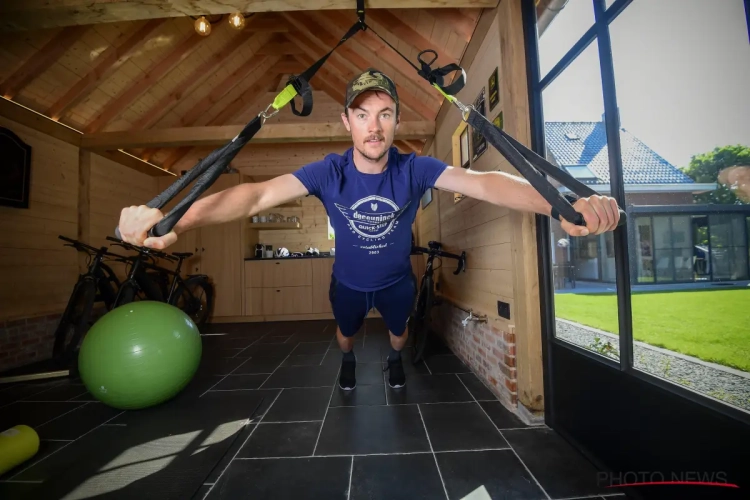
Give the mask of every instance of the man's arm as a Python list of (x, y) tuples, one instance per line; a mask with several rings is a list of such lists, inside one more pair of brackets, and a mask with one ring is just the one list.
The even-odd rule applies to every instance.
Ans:
[(300, 181), (292, 174), (284, 174), (267, 181), (259, 183), (243, 183), (201, 199), (195, 202), (174, 227), (175, 232), (179, 234), (189, 230), (208, 225), (219, 224), (251, 216), (284, 203), (307, 195), (308, 191)]
[[(499, 171), (481, 172), (448, 166), (434, 184), (437, 189), (453, 192), (515, 210), (551, 216), (551, 206), (541, 194), (524, 178)], [(598, 234), (615, 229), (619, 220), (619, 213), (616, 201), (611, 197), (593, 196), (588, 198), (580, 198), (573, 207), (584, 216), (586, 226), (577, 226), (563, 219), (561, 221), (562, 228), (568, 233), (574, 236), (584, 236), (589, 233)]]
[(261, 183), (243, 183), (195, 201), (169, 233), (160, 237), (148, 237), (148, 231), (163, 218), (164, 214), (158, 209), (153, 209), (144, 205), (128, 207), (122, 210), (119, 225), (119, 229), (123, 240), (132, 244), (162, 249), (174, 243), (177, 239), (178, 234), (203, 226), (225, 223), (251, 216), (260, 212), (309, 194), (307, 188), (293, 174), (285, 174)]

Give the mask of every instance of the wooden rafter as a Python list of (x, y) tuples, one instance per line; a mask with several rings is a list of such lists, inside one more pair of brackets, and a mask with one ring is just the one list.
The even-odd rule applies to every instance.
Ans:
[[(194, 126), (202, 116), (208, 115), (211, 108), (225, 95), (241, 82), (245, 81), (247, 75), (253, 73), (249, 81), (250, 85), (258, 80), (265, 71), (279, 59), (255, 55), (228, 76), (201, 99), (179, 120), (179, 125), (185, 127)], [(188, 152), (189, 148), (180, 148), (172, 153), (169, 158), (173, 161), (166, 163), (162, 166), (167, 169)], [(152, 148), (141, 153), (141, 157), (150, 159), (157, 152), (157, 148)]]
[[(337, 38), (308, 16), (293, 15), (284, 13), (282, 15), (310, 41), (315, 44), (305, 44), (309, 47), (317, 46), (321, 56), (338, 43)], [(368, 51), (369, 60), (345, 45), (353, 41), (351, 39), (339, 47), (327, 61), (332, 67), (338, 69), (347, 81), (356, 71), (358, 72), (372, 66), (377, 59), (376, 55)], [(423, 119), (434, 118), (436, 111), (415, 98), (402, 86), (397, 83), (397, 88), (400, 99), (405, 108), (410, 109)], [(349, 71), (344, 68), (350, 66)]]
[(33, 55), (18, 69), (4, 81), (0, 85), (0, 95), (8, 99), (12, 99), (26, 86), (46, 70), (85, 33), (88, 27), (78, 26), (63, 29), (38, 51)]
[[(412, 83), (418, 89), (425, 92), (428, 97), (429, 106), (434, 109), (433, 116), (442, 101), (442, 99), (429, 84), (426, 80), (419, 76), (414, 68), (379, 38), (368, 30), (359, 33), (350, 40), (354, 46), (359, 46), (362, 51), (368, 53), (368, 57), (373, 57), (373, 61), (381, 60), (392, 66), (398, 73)], [(336, 32), (340, 30), (344, 32), (355, 22), (356, 16), (349, 16), (342, 12), (335, 11), (327, 13), (312, 13), (311, 15), (317, 19), (332, 31)], [(417, 60), (411, 63), (418, 64)]]
[[(344, 90), (349, 80), (355, 75), (355, 71), (350, 64), (345, 63), (334, 55), (326, 61), (326, 65), (320, 69), (311, 82), (312, 87), (319, 88), (343, 106), (344, 98)], [(305, 52), (305, 57), (297, 56), (298, 60), (308, 67), (325, 54), (321, 49), (316, 49), (316, 42), (303, 33), (295, 32), (285, 35), (291, 40), (298, 44)], [(402, 100), (401, 119), (412, 120), (419, 120), (427, 117), (413, 111), (409, 106), (412, 102), (407, 93), (407, 101)]]
[[(436, 66), (443, 66), (450, 63), (458, 63), (458, 58), (452, 57), (439, 47), (429, 40), (425, 38), (415, 30), (389, 11), (383, 10), (371, 10), (367, 15), (370, 21), (374, 21), (379, 25), (383, 27), (383, 30), (377, 29), (378, 33), (385, 37), (385, 32), (389, 32), (404, 42), (410, 45), (419, 51), (431, 49), (439, 56), (433, 65)], [(426, 60), (432, 59), (433, 55), (427, 55)]]
[(157, 123), (186, 96), (189, 89), (198, 85), (216, 70), (223, 62), (236, 53), (239, 48), (246, 43), (251, 44), (256, 41), (263, 40), (266, 35), (256, 33), (248, 29), (233, 38), (224, 46), (216, 52), (205, 62), (186, 77), (169, 93), (154, 105), (133, 125), (132, 129), (139, 130), (148, 128)]
[[(256, 101), (255, 97), (277, 79), (272, 71), (264, 74), (248, 88), (243, 90), (241, 95), (222, 109), (217, 116), (212, 119), (208, 124), (210, 126), (222, 125), (231, 121), (231, 119), (241, 113)], [(173, 152), (165, 163), (169, 169), (183, 158), (188, 155), (193, 148), (188, 146), (184, 146)], [(220, 142), (212, 145), (223, 145), (232, 138), (227, 138), (224, 142)], [(149, 151), (156, 151), (156, 149), (150, 149)]]
[(434, 17), (440, 23), (443, 28), (451, 30), (459, 36), (461, 40), (467, 43), (471, 40), (478, 18), (473, 19), (465, 15), (458, 9), (459, 5), (451, 5), (452, 8), (440, 8), (428, 9), (427, 12)]
[(277, 42), (275, 43), (267, 44), (260, 48), (257, 52), (257, 54), (262, 55), (271, 55), (275, 56), (292, 55), (298, 54), (302, 52), (300, 48), (294, 44), (290, 42)]
[[(257, 1), (237, 0), (208, 1), (180, 0), (162, 1), (144, 0), (21, 0), (0, 2), (0, 31), (13, 31), (110, 22), (216, 14), (226, 14), (240, 11), (245, 13), (271, 11), (317, 10), (342, 9), (355, 11), (355, 3), (351, 0), (275, 0)], [(453, 0), (449, 3), (443, 0), (369, 0), (365, 3), (368, 9), (428, 8), (438, 10), (449, 4), (453, 11), (463, 7), (472, 8), (493, 8), (497, 6), (497, 0)]]
[(277, 85), (278, 77), (274, 72), (266, 72), (261, 76), (259, 80), (246, 89), (235, 99), (224, 107), (213, 119), (209, 121), (208, 125), (221, 125), (230, 123), (237, 116), (243, 113), (249, 107), (257, 101), (257, 95), (264, 90)]
[(254, 55), (246, 63), (242, 65), (220, 83), (211, 89), (211, 91), (195, 104), (179, 121), (182, 126), (186, 127), (196, 125), (199, 119), (204, 116), (208, 116), (211, 108), (223, 97), (240, 83), (252, 84), (260, 79), (267, 71), (271, 71), (273, 67), (277, 64), (278, 58), (264, 56)]
[(98, 64), (74, 85), (61, 97), (47, 109), (46, 114), (55, 120), (60, 119), (68, 109), (76, 104), (121, 66), (134, 51), (149, 39), (149, 35), (164, 23), (164, 19), (149, 20), (131, 35), (119, 46), (110, 45), (100, 56)]
[[(213, 146), (224, 145), (235, 137), (246, 125), (226, 125), (220, 126), (189, 127), (165, 129), (151, 129), (143, 131), (106, 132), (90, 135), (84, 135), (81, 139), (81, 147), (88, 150), (101, 150), (124, 149), (144, 147)], [(253, 144), (303, 142), (343, 142), (349, 140), (351, 136), (341, 121), (329, 122), (316, 122), (311, 120), (291, 123), (266, 123), (253, 138)], [(434, 123), (430, 121), (401, 122), (396, 135), (396, 140), (423, 140), (434, 135), (435, 131)]]
[(404, 140), (403, 142), (407, 145), (415, 152), (418, 154), (421, 153), (424, 145), (424, 142), (420, 140)]
[(156, 63), (147, 70), (143, 78), (134, 82), (130, 87), (102, 109), (94, 120), (84, 128), (86, 133), (94, 133), (101, 130), (134, 100), (149, 88), (157, 83), (159, 79), (181, 61), (190, 55), (203, 38), (193, 32), (183, 39), (167, 56)]

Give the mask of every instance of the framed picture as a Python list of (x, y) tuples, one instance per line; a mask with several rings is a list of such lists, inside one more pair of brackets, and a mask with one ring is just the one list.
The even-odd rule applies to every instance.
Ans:
[(463, 168), (470, 168), (469, 139), (469, 129), (467, 126), (461, 134), (460, 139), (460, 166)]
[[(476, 161), (487, 149), (487, 145), (485, 137), (472, 128), (472, 134), (471, 141), (473, 149), (473, 156), (472, 161)], [(477, 112), (486, 117), (485, 104), (485, 88), (483, 87), (473, 104)]]
[(499, 94), (498, 75), (498, 68), (496, 67), (490, 76), (488, 84), (489, 94), (489, 111), (492, 111), (496, 107), (500, 100)]
[(421, 207), (423, 210), (431, 203), (433, 194), (432, 192), (432, 188), (428, 188), (423, 195), (421, 199)]
[(0, 127), (0, 166), (0, 205), (25, 209), (29, 209), (30, 176), (31, 160), (31, 147), (25, 143), (13, 132), (6, 128)]
[(498, 128), (502, 130), (503, 128), (503, 112), (501, 111), (494, 119), (492, 123)]

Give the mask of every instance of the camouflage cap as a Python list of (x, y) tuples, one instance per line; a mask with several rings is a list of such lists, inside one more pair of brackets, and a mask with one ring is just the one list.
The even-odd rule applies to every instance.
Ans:
[(353, 78), (348, 84), (346, 89), (345, 104), (345, 111), (349, 108), (358, 95), (365, 91), (372, 90), (380, 90), (392, 97), (396, 104), (396, 113), (398, 113), (399, 105), (399, 100), (395, 84), (388, 76), (376, 69), (372, 68), (368, 68), (367, 70)]

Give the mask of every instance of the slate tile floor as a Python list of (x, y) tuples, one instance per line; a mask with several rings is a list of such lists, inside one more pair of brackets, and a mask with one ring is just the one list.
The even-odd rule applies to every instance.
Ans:
[(493, 499), (523, 499), (624, 498), (621, 493), (596, 486), (596, 469), (547, 426), (527, 426), (505, 408), (473, 373), (444, 346), (439, 344), (424, 364), (414, 366), (405, 354), (406, 388), (390, 390), (382, 364), (390, 349), (386, 330), (381, 320), (367, 320), (355, 343), (358, 387), (349, 393), (337, 388), (340, 359), (333, 321), (284, 322), (257, 324), (215, 324), (203, 328), (204, 356), (196, 378), (176, 398), (156, 408), (122, 413), (92, 399), (79, 379), (0, 386), (0, 430), (21, 423), (34, 426), (43, 441), (35, 458), (0, 477), (0, 499), (72, 498), (247, 499), (460, 499), (483, 485)]

